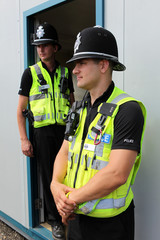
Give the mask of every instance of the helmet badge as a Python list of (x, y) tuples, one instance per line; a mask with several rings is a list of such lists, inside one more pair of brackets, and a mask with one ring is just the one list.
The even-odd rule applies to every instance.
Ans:
[(81, 44), (81, 40), (80, 42), (81, 38), (80, 33), (78, 33), (76, 41), (74, 47), (74, 52), (75, 54), (78, 49), (80, 44)]
[(36, 34), (39, 39), (44, 36), (45, 32), (44, 31), (43, 26), (39, 26), (37, 30), (37, 33)]

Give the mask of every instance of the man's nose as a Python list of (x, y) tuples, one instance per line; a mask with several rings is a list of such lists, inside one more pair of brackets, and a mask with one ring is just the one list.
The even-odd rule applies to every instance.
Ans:
[(78, 68), (76, 64), (75, 66), (72, 72), (74, 73), (72, 74), (77, 74), (78, 70)]

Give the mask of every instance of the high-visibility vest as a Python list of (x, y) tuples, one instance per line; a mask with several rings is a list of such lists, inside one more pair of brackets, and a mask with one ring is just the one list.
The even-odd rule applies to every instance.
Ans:
[[(84, 141), (82, 140), (86, 116), (87, 116), (87, 107), (85, 107), (79, 111), (80, 113), (80, 120), (79, 125), (69, 145), (68, 163), (67, 174), (64, 180), (64, 184), (70, 187), (75, 188), (80, 188), (86, 184), (94, 175), (108, 164), (114, 135), (114, 120), (117, 113), (120, 105), (126, 102), (131, 101), (137, 101), (141, 107), (144, 118), (144, 124), (141, 141), (141, 149), (143, 137), (146, 117), (146, 111), (144, 105), (116, 87), (115, 87), (112, 93), (107, 102), (103, 103), (99, 106), (97, 115), (90, 125), (88, 131), (87, 135)], [(85, 214), (92, 217), (106, 218), (115, 216), (121, 213), (127, 209), (131, 202), (133, 198), (133, 193), (131, 187), (133, 184), (138, 170), (140, 165), (141, 157), (141, 150), (140, 151), (133, 166), (126, 182), (111, 193), (103, 198), (97, 199), (80, 204), (78, 208), (75, 212), (78, 214)]]
[[(38, 63), (30, 67), (33, 80), (33, 82), (30, 90), (29, 97), (30, 108), (33, 113), (34, 119), (34, 127), (37, 128), (48, 125), (57, 123), (61, 125), (65, 125), (65, 124), (64, 120), (67, 115), (70, 108), (70, 91), (68, 87), (65, 93), (66, 94), (61, 93), (60, 90), (60, 86), (62, 77), (68, 78), (68, 68), (62, 67), (60, 66), (56, 69), (54, 77), (54, 84), (52, 84), (52, 81), (50, 76), (46, 69), (44, 68), (43, 67), (41, 62), (38, 62)], [(43, 76), (44, 80), (45, 78), (46, 83), (45, 85), (41, 85), (39, 80), (39, 76)], [(43, 91), (47, 89), (47, 92)]]

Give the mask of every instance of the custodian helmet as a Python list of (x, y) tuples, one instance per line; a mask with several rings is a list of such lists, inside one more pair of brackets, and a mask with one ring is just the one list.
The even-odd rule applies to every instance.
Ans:
[(48, 23), (44, 22), (46, 23), (41, 24), (38, 26), (36, 31), (35, 38), (32, 43), (32, 45), (39, 45), (48, 43), (52, 43), (56, 45), (58, 45), (58, 50), (62, 49), (61, 48), (61, 45), (59, 44), (57, 31), (56, 30), (53, 26)]
[(119, 62), (118, 57), (118, 49), (116, 40), (113, 34), (109, 31), (105, 29), (100, 26), (94, 26), (96, 27), (92, 27), (86, 28), (79, 33), (78, 33), (76, 41), (74, 47), (74, 54), (73, 56), (67, 63), (77, 60), (87, 58), (91, 58), (106, 59), (112, 61), (113, 65), (113, 70), (118, 71), (124, 71), (126, 68), (123, 64)]

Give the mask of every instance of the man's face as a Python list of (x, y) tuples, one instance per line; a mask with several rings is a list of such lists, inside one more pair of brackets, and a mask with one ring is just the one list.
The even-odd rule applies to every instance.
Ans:
[(77, 86), (81, 88), (85, 89), (89, 91), (97, 87), (99, 82), (100, 76), (100, 74), (99, 63), (95, 63), (92, 59), (83, 59), (75, 62), (75, 66), (73, 70), (73, 74), (75, 74), (77, 78)]
[(37, 52), (40, 58), (43, 62), (47, 62), (53, 60), (54, 56), (57, 51), (57, 47), (55, 44), (55, 46), (49, 43), (47, 44), (42, 44), (37, 46)]

